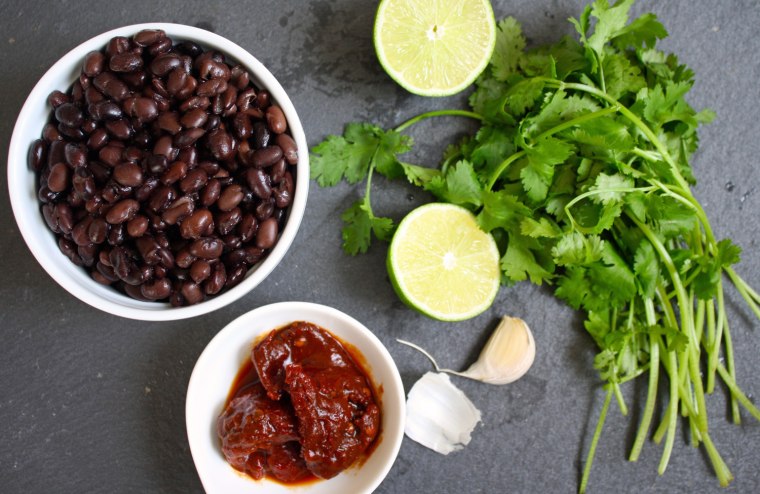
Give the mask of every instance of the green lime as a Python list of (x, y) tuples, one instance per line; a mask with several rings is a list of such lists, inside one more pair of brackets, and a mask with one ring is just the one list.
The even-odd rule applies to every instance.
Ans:
[(469, 86), (486, 67), (495, 46), (496, 32), (494, 14), (489, 0), (382, 0), (378, 6), (374, 29), (374, 42), (378, 58), (385, 71), (399, 84), (410, 92), (425, 96), (444, 96), (457, 93)]
[(500, 286), (499, 250), (492, 236), (481, 230), (474, 215), (466, 209), (456, 205), (441, 203), (430, 203), (411, 211), (401, 222), (391, 241), (387, 259), (387, 267), (390, 278), (397, 295), (409, 306), (430, 317), (446, 321), (458, 321), (476, 316), (491, 306)]

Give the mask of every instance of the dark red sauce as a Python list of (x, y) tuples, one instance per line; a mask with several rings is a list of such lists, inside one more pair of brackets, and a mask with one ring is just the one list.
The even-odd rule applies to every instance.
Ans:
[(225, 458), (233, 467), (255, 479), (266, 477), (288, 484), (309, 482), (320, 478), (329, 479), (355, 463), (365, 461), (378, 441), (381, 419), (379, 391), (375, 389), (364, 368), (361, 356), (348, 345), (342, 343), (323, 328), (307, 322), (296, 322), (273, 331), (254, 346), (250, 360), (244, 364), (233, 384), (223, 411), (216, 422)]

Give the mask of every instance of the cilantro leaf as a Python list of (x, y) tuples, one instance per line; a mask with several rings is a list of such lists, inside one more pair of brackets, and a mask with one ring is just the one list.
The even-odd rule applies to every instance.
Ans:
[(490, 63), (493, 77), (498, 80), (502, 81), (506, 81), (515, 73), (519, 61), (523, 54), (525, 48), (526, 42), (522, 32), (520, 23), (514, 17), (507, 17), (497, 23), (496, 40), (492, 57)]
[(333, 186), (343, 179), (351, 183), (357, 183), (365, 178), (373, 161), (378, 171), (389, 178), (398, 178), (405, 174), (395, 155), (407, 152), (411, 148), (412, 139), (393, 130), (386, 131), (374, 125), (363, 123), (351, 123), (346, 126), (343, 137), (332, 135), (313, 148), (310, 160), (312, 177), (322, 186)]
[(483, 202), (483, 206), (477, 217), (479, 225), (484, 231), (489, 232), (497, 228), (501, 228), (508, 231), (518, 227), (522, 218), (532, 214), (531, 209), (522, 202), (517, 196), (503, 189), (498, 191), (485, 191), (482, 196)]
[(594, 202), (606, 204), (622, 201), (625, 194), (633, 188), (634, 183), (631, 178), (618, 174), (608, 175), (604, 173), (600, 173), (597, 177), (594, 185), (590, 188), (589, 192), (595, 193), (589, 197)]
[(441, 176), (440, 170), (407, 163), (400, 162), (400, 164), (408, 181), (414, 185), (421, 187), (423, 187), (434, 179)]
[(538, 238), (542, 237), (549, 238), (555, 238), (560, 236), (562, 232), (558, 225), (546, 217), (540, 217), (538, 221), (530, 217), (524, 217), (520, 224), (520, 230), (523, 235), (534, 238)]
[(641, 296), (650, 299), (654, 297), (659, 275), (659, 262), (652, 244), (646, 240), (642, 240), (636, 250), (634, 257), (634, 264), (633, 266), (639, 288), (639, 292)]
[(452, 167), (448, 169), (445, 175), (441, 175), (434, 177), (424, 185), (424, 188), (440, 199), (454, 204), (463, 205), (469, 205), (477, 207), (482, 204), (482, 186), (479, 181), (471, 163), (465, 160), (461, 160)]
[(554, 174), (554, 166), (564, 162), (570, 156), (574, 149), (572, 144), (552, 137), (548, 137), (536, 142), (534, 146), (526, 149), (526, 165), (522, 170), (520, 174), (525, 191), (530, 199), (537, 202), (545, 199)]
[(342, 230), (343, 248), (346, 253), (353, 255), (366, 252), (370, 246), (372, 233), (380, 240), (390, 240), (394, 229), (393, 221), (389, 218), (377, 217), (372, 213), (368, 198), (366, 196), (362, 199), (357, 201), (348, 209), (343, 213), (341, 217), (345, 224)]
[(593, 34), (587, 40), (586, 44), (603, 59), (604, 45), (617, 36), (622, 33), (628, 21), (628, 14), (634, 0), (621, 0), (617, 2), (611, 8), (607, 0), (598, 0), (593, 3), (590, 14), (597, 19)]
[(542, 263), (538, 253), (543, 250), (540, 244), (533, 239), (517, 234), (510, 234), (507, 248), (505, 253), (501, 260), (501, 268), (509, 280), (515, 282), (525, 280), (529, 278), (532, 283), (540, 285), (544, 281), (550, 280), (552, 276), (552, 269), (547, 269)]

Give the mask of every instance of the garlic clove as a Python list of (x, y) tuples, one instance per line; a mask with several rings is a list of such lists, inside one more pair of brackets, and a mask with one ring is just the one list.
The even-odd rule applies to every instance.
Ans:
[(481, 418), (481, 413), (460, 389), (452, 383), (447, 375), (428, 371), (414, 385), (408, 394), (405, 432), (408, 437), (424, 446), (444, 455), (462, 448), (470, 442), (472, 432)]
[(533, 336), (527, 324), (522, 319), (504, 316), (484, 347), (477, 361), (459, 375), (491, 384), (501, 385), (513, 382), (523, 376), (533, 364), (536, 350)]

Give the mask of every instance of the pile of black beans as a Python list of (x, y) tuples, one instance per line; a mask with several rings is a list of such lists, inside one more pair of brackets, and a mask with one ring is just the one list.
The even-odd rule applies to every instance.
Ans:
[(250, 268), (262, 260), (276, 244), (293, 198), (298, 151), (282, 110), (264, 89), (256, 88), (245, 68), (226, 59), (224, 54), (188, 41), (174, 43), (162, 30), (144, 30), (131, 37), (114, 37), (103, 50), (87, 53), (78, 79), (67, 92), (55, 91), (47, 98), (54, 110), (39, 139), (30, 146), (29, 165), (37, 173), (42, 213), (49, 228), (57, 235), (59, 249), (74, 263), (87, 269), (94, 281), (111, 286), (138, 300), (167, 301), (176, 306), (196, 304), (240, 283)]

